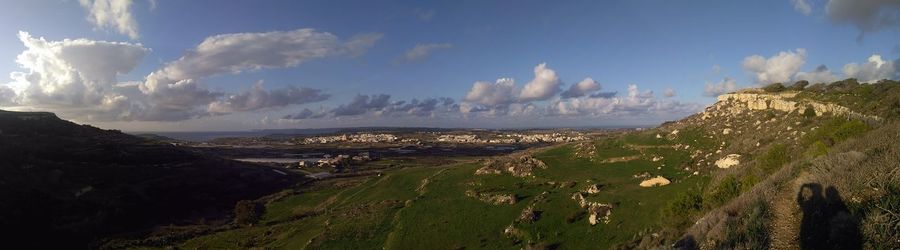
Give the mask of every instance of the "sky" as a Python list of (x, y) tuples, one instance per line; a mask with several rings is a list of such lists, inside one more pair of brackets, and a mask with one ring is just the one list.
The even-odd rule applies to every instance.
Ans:
[(699, 112), (722, 93), (779, 82), (829, 82), (853, 77), (864, 83), (900, 78), (900, 0), (632, 1), (243, 1), (101, 0), (6, 1), (0, 11), (0, 71), (9, 74), (0, 77), (0, 109), (26, 111), (50, 111), (75, 122), (128, 131), (226, 131), (264, 129), (381, 126), (501, 128), (624, 126), (650, 126)]

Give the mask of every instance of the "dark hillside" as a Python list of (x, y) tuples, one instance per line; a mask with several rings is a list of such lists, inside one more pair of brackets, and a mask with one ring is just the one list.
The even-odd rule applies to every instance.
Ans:
[(12, 249), (35, 248), (90, 248), (95, 241), (107, 236), (143, 230), (153, 226), (227, 215), (239, 200), (256, 198), (280, 190), (297, 182), (300, 177), (277, 173), (268, 168), (240, 163), (198, 154), (164, 143), (150, 141), (116, 131), (99, 129), (62, 120), (51, 113), (0, 111), (0, 209), (0, 227), (4, 228), (4, 245)]

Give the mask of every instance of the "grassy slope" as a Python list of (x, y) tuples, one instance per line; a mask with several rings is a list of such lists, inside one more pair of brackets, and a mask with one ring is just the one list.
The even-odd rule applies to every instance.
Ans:
[[(363, 248), (416, 249), (429, 247), (450, 248), (487, 248), (514, 249), (528, 243), (558, 244), (562, 249), (605, 248), (634, 239), (636, 235), (659, 229), (659, 209), (676, 194), (709, 182), (706, 176), (694, 176), (682, 169), (690, 163), (688, 153), (670, 148), (681, 140), (656, 139), (653, 135), (645, 133), (638, 136), (597, 141), (597, 161), (574, 157), (572, 146), (558, 147), (534, 154), (548, 164), (550, 168), (537, 170), (534, 177), (520, 178), (507, 175), (473, 175), (479, 164), (468, 164), (434, 167), (413, 167), (388, 172), (379, 177), (372, 177), (356, 186), (345, 188), (328, 188), (296, 194), (267, 205), (267, 210), (261, 225), (216, 233), (181, 243), (188, 248), (241, 248), (255, 246), (295, 249), (301, 247), (329, 249)], [(571, 198), (572, 194), (593, 183), (602, 184), (602, 193), (586, 197), (591, 201), (615, 204), (610, 223), (590, 227), (586, 217), (567, 223), (567, 218), (583, 209)], [(522, 210), (531, 204), (541, 213), (541, 218), (533, 224), (514, 224), (522, 233), (521, 242), (507, 238), (502, 232), (517, 219)], [(511, 193), (520, 198), (515, 205), (493, 205), (465, 196), (467, 190), (489, 193)], [(644, 172), (664, 176), (674, 182), (670, 186), (641, 189), (633, 175)], [(603, 163), (599, 159), (643, 154), (640, 159), (625, 162)], [(628, 145), (656, 145), (661, 147), (630, 149)], [(574, 186), (565, 188), (551, 183), (576, 182)], [(649, 161), (654, 155), (663, 156), (664, 160), (656, 162)], [(301, 219), (293, 219), (297, 214), (315, 214)], [(538, 202), (536, 197), (545, 192), (545, 198)]]

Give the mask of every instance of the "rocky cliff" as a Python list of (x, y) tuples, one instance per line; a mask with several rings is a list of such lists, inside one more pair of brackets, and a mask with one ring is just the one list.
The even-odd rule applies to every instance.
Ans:
[(728, 111), (731, 114), (738, 114), (746, 110), (775, 110), (795, 114), (801, 114), (805, 113), (807, 109), (811, 110), (818, 116), (829, 115), (859, 119), (871, 124), (882, 122), (883, 118), (876, 116), (863, 114), (852, 110), (843, 106), (831, 103), (823, 103), (812, 100), (796, 98), (797, 92), (766, 93), (756, 90), (745, 91), (725, 94), (718, 96), (717, 103), (707, 108), (702, 114), (703, 119), (710, 118), (711, 113), (711, 109)]

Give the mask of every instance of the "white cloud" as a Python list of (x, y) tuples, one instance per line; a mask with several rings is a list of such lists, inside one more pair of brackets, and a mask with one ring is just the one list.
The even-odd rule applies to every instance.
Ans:
[(561, 82), (555, 71), (547, 67), (546, 68), (546, 63), (541, 63), (534, 68), (535, 78), (524, 86), (520, 94), (519, 99), (521, 101), (534, 101), (545, 100), (557, 94), (560, 90)]
[(675, 90), (671, 89), (672, 88), (667, 88), (666, 90), (665, 88), (664, 95), (666, 97), (674, 97), (676, 94)]
[(20, 104), (38, 107), (51, 107), (68, 108), (98, 106), (102, 104), (103, 100), (117, 95), (114, 91), (118, 75), (130, 72), (143, 58), (149, 50), (138, 44), (80, 39), (56, 41), (47, 41), (43, 38), (35, 38), (26, 32), (19, 32), (19, 38), (26, 48), (15, 60), (24, 71), (14, 72), (10, 74), (13, 81), (11, 85), (18, 86), (18, 97)]
[(453, 48), (453, 45), (449, 43), (431, 43), (429, 44), (418, 44), (412, 48), (406, 51), (398, 60), (401, 62), (411, 62), (420, 61), (425, 59), (432, 53), (437, 50)]
[(5, 105), (12, 105), (16, 104), (16, 100), (15, 99), (17, 95), (13, 89), (5, 85), (1, 84), (0, 85), (0, 106)]
[(846, 76), (851, 78), (855, 78), (861, 82), (868, 83), (873, 83), (883, 79), (891, 79), (897, 71), (893, 61), (884, 61), (880, 55), (874, 54), (868, 58), (867, 62), (862, 64), (852, 63), (847, 64), (843, 67), (843, 71)]
[(704, 89), (704, 96), (712, 96), (714, 97), (726, 93), (732, 92), (738, 89), (737, 85), (734, 79), (728, 78), (730, 77), (725, 77), (720, 81), (716, 83), (711, 83), (707, 82)]
[(259, 80), (250, 90), (237, 94), (230, 95), (224, 100), (220, 100), (209, 104), (208, 109), (210, 113), (222, 114), (243, 111), (251, 111), (272, 108), (278, 108), (290, 105), (310, 103), (322, 101), (328, 99), (329, 95), (322, 93), (322, 90), (303, 87), (290, 86), (279, 89), (268, 91), (263, 88), (263, 82)]
[(510, 78), (500, 78), (494, 83), (481, 81), (475, 82), (472, 88), (467, 93), (463, 99), (463, 101), (490, 107), (504, 106), (516, 102), (516, 90), (515, 81)]
[(551, 114), (570, 116), (621, 117), (632, 116), (678, 116), (693, 113), (700, 109), (701, 105), (690, 103), (683, 103), (669, 100), (661, 101), (654, 97), (652, 91), (648, 91), (640, 92), (637, 85), (631, 84), (628, 87), (628, 95), (624, 97), (605, 97), (601, 98), (585, 97), (562, 100), (555, 102), (548, 111)]
[(812, 8), (810, 4), (805, 0), (790, 0), (793, 5), (794, 9), (798, 11), (807, 16), (811, 14), (812, 10)]
[(140, 85), (140, 90), (165, 105), (174, 108), (181, 108), (207, 104), (222, 95), (209, 90), (199, 82), (209, 76), (228, 73), (235, 74), (247, 71), (271, 68), (293, 67), (307, 61), (334, 56), (355, 56), (363, 53), (381, 38), (382, 34), (369, 34), (359, 35), (347, 41), (341, 41), (335, 36), (326, 32), (318, 32), (312, 29), (300, 29), (291, 31), (282, 31), (259, 33), (243, 33), (225, 34), (208, 37), (195, 48), (177, 60), (168, 63), (162, 68), (148, 75), (146, 81)]
[(825, 65), (819, 65), (814, 71), (808, 72), (798, 72), (794, 78), (797, 81), (801, 80), (805, 80), (813, 84), (818, 83), (830, 83), (838, 80), (838, 77), (831, 72)]
[[(130, 0), (79, 0), (80, 5), (88, 12), (88, 19), (96, 28), (103, 29), (112, 29), (121, 34), (127, 35), (132, 39), (137, 39), (139, 36), (137, 23), (134, 18), (131, 7), (134, 3)], [(155, 4), (150, 5), (155, 7)], [(154, 1), (150, 3), (156, 3)]]
[(573, 98), (580, 97), (591, 94), (593, 92), (599, 91), (601, 88), (600, 84), (595, 81), (591, 78), (586, 78), (578, 83), (571, 85), (568, 90), (561, 93), (561, 98)]
[(756, 83), (762, 85), (772, 83), (786, 83), (791, 81), (791, 77), (795, 75), (799, 71), (801, 66), (805, 63), (806, 53), (805, 49), (799, 48), (794, 51), (783, 51), (768, 58), (758, 55), (754, 55), (747, 57), (743, 60), (743, 68), (747, 71), (753, 74)]
[(860, 31), (860, 39), (864, 33), (870, 32), (874, 32), (889, 28), (897, 28), (900, 24), (900, 1), (892, 0), (829, 0), (826, 6), (826, 12), (828, 17), (834, 22), (851, 24), (857, 27)]

